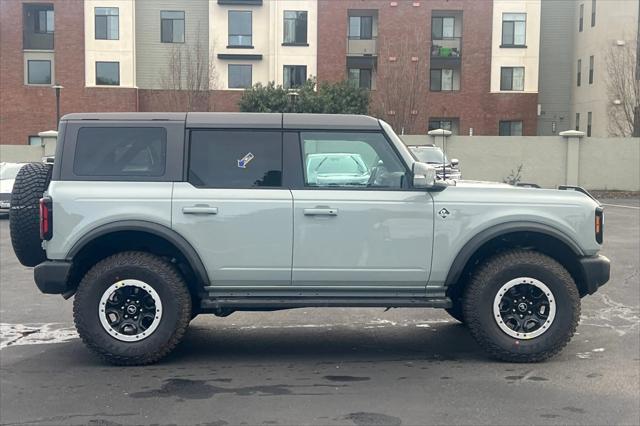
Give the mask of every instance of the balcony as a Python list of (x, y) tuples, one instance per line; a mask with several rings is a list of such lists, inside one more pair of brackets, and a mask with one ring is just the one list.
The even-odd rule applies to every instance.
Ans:
[(444, 37), (440, 39), (432, 39), (431, 48), (431, 58), (436, 59), (457, 59), (461, 58), (462, 54), (461, 48), (462, 44), (462, 40), (461, 37)]
[(23, 4), (23, 50), (54, 50), (54, 32), (55, 28), (54, 11), (53, 5), (49, 4)]
[(365, 39), (358, 37), (349, 37), (347, 47), (347, 56), (377, 56), (377, 37), (373, 37)]

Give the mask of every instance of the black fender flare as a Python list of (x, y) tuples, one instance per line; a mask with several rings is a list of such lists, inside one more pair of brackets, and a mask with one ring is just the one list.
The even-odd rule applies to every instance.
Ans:
[(499, 224), (486, 229), (477, 234), (466, 243), (458, 253), (448, 272), (445, 282), (445, 287), (451, 286), (457, 283), (467, 263), (480, 247), (489, 241), (499, 236), (517, 232), (529, 232), (543, 234), (554, 238), (560, 241), (570, 248), (575, 253), (577, 257), (581, 257), (585, 255), (580, 247), (576, 242), (561, 231), (551, 226), (534, 222), (518, 221)]
[(196, 251), (190, 243), (175, 231), (163, 225), (152, 222), (137, 220), (124, 220), (109, 223), (96, 227), (81, 237), (72, 247), (66, 256), (66, 260), (70, 261), (89, 244), (96, 239), (102, 236), (116, 232), (131, 231), (145, 232), (164, 239), (175, 246), (182, 254), (189, 264), (195, 275), (199, 285), (202, 287), (209, 285), (209, 278), (204, 264)]

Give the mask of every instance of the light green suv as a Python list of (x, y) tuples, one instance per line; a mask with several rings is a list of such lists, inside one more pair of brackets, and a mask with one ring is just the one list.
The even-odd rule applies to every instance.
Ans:
[(55, 165), (27, 164), (18, 174), (11, 204), (11, 238), (19, 261), (35, 268), (35, 281), (42, 292), (74, 297), (74, 320), (84, 342), (104, 359), (117, 364), (145, 364), (159, 360), (178, 344), (193, 316), (207, 312), (223, 317), (237, 311), (264, 311), (308, 307), (441, 307), (467, 326), (480, 345), (497, 359), (520, 362), (543, 361), (566, 346), (578, 325), (581, 297), (591, 294), (609, 280), (609, 261), (599, 254), (603, 236), (603, 209), (581, 188), (558, 190), (519, 188), (501, 184), (435, 182), (436, 169), (418, 161), (386, 123), (368, 116), (281, 114), (199, 113), (117, 113), (109, 114), (69, 114), (61, 119)]

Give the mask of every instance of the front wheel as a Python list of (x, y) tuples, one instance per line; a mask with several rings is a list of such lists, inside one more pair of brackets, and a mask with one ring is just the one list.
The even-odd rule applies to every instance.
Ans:
[(141, 365), (156, 362), (170, 352), (183, 337), (191, 317), (191, 298), (183, 278), (173, 265), (156, 256), (141, 252), (122, 252), (109, 257), (99, 262), (89, 270), (80, 283), (74, 301), (74, 319), (79, 335), (87, 346), (108, 362), (119, 365)]
[(471, 333), (480, 345), (493, 357), (504, 361), (517, 362), (539, 362), (552, 357), (565, 347), (575, 332), (580, 316), (580, 298), (576, 285), (568, 271), (555, 260), (541, 253), (523, 250), (514, 250), (497, 255), (490, 259), (476, 273), (465, 292), (463, 300), (464, 319)]

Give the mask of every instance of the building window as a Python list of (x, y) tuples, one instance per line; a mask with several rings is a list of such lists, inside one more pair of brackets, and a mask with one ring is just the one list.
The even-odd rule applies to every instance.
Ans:
[(502, 47), (524, 47), (526, 43), (526, 14), (522, 13), (503, 13), (502, 32)]
[(524, 67), (502, 67), (501, 70), (500, 91), (524, 91)]
[(284, 65), (284, 72), (283, 85), (285, 89), (289, 89), (299, 87), (305, 84), (307, 77), (307, 66), (291, 65)]
[(459, 90), (459, 77), (456, 72), (452, 69), (430, 69), (430, 91), (450, 91)]
[(589, 84), (593, 84), (594, 74), (594, 56), (590, 56), (589, 63)]
[(349, 16), (349, 38), (353, 39), (357, 39), (370, 40), (373, 38), (373, 16)]
[(96, 85), (120, 86), (120, 77), (119, 62), (96, 62)]
[(452, 132), (452, 134), (459, 134), (459, 118), (430, 118), (428, 124), (428, 131), (440, 129), (448, 130)]
[(284, 44), (303, 45), (307, 44), (307, 11), (284, 11), (284, 29), (283, 42)]
[(28, 139), (28, 144), (31, 146), (42, 146), (42, 138), (39, 136), (29, 136)]
[(42, 9), (36, 9), (34, 18), (35, 20), (35, 32), (41, 34), (50, 34), (54, 33), (55, 28), (54, 9), (44, 9), (44, 7), (49, 7), (44, 5)]
[(580, 130), (580, 113), (576, 113), (575, 118), (575, 130), (578, 131)]
[(372, 87), (372, 69), (348, 68), (348, 80), (354, 87), (359, 88), (370, 90)]
[(184, 11), (161, 11), (161, 43), (184, 43), (185, 39), (185, 15)]
[(581, 85), (581, 59), (578, 59), (577, 64), (577, 86), (580, 87)]
[(592, 135), (592, 112), (588, 112), (587, 121), (587, 137), (591, 137)]
[(252, 47), (252, 11), (228, 11), (228, 47)]
[(579, 32), (582, 32), (583, 30), (584, 12), (584, 4), (582, 4), (580, 5), (579, 14), (579, 24), (578, 28)]
[(522, 136), (523, 132), (523, 123), (520, 119), (515, 121), (500, 121), (499, 126), (499, 136)]
[(592, 0), (591, 9), (591, 27), (594, 27), (596, 23), (596, 0)]
[(119, 40), (119, 8), (95, 8), (95, 40)]
[(23, 3), (22, 8), (22, 23), (23, 49), (28, 50), (54, 50), (54, 32), (55, 28), (54, 9), (52, 4)]
[(27, 71), (27, 83), (37, 85), (51, 85), (51, 61), (47, 60), (28, 60), (27, 63), (28, 70)]
[(432, 17), (432, 39), (441, 40), (449, 38), (453, 38), (455, 33), (455, 17)]
[(252, 65), (242, 65), (228, 64), (228, 87), (237, 89), (242, 88), (242, 89), (252, 87)]

